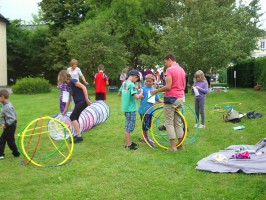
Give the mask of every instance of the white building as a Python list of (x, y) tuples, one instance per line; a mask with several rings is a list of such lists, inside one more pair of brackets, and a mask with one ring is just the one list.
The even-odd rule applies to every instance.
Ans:
[(257, 47), (259, 48), (253, 51), (251, 56), (256, 58), (261, 57), (262, 57), (266, 56), (266, 37), (262, 37), (264, 38), (260, 38), (257, 43)]
[(6, 34), (6, 25), (8, 22), (9, 21), (0, 14), (0, 87), (8, 86), (7, 85), (7, 51)]

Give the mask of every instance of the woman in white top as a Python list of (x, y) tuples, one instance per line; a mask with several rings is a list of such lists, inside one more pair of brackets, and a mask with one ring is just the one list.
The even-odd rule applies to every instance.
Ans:
[(88, 86), (88, 83), (82, 73), (79, 67), (77, 67), (77, 63), (78, 63), (76, 59), (72, 59), (70, 63), (71, 67), (69, 67), (68, 66), (67, 71), (70, 75), (72, 79), (75, 79), (79, 81), (79, 77), (81, 77), (81, 78), (86, 86), (87, 84)]
[[(76, 59), (72, 59), (70, 62), (70, 64), (71, 66), (67, 68), (67, 73), (70, 74), (71, 78), (71, 79), (75, 79), (79, 81), (79, 78), (80, 76), (83, 81), (85, 85), (88, 85), (89, 84), (86, 80), (81, 71), (79, 67), (77, 67), (78, 61)], [(74, 110), (74, 106), (75, 106), (73, 99), (72, 100), (72, 110)]]

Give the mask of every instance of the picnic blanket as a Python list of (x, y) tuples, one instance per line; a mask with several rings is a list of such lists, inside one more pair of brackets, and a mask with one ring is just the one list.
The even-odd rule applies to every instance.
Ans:
[[(266, 173), (266, 137), (254, 145), (232, 145), (224, 149), (210, 155), (204, 158), (197, 163), (196, 169), (206, 171), (223, 173), (228, 172), (237, 172), (241, 171), (245, 173)], [(239, 159), (235, 158), (234, 154), (235, 155), (240, 152), (249, 152), (249, 158)]]

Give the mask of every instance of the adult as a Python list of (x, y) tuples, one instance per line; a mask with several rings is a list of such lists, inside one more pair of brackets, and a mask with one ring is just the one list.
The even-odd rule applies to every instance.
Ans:
[[(89, 85), (89, 84), (86, 80), (79, 67), (77, 67), (78, 61), (76, 59), (72, 59), (70, 62), (70, 64), (71, 66), (67, 68), (67, 72), (71, 77), (71, 79), (74, 79), (78, 81), (79, 82), (80, 82), (79, 79), (80, 76), (83, 81), (85, 85)], [(72, 110), (74, 110), (75, 104), (72, 98)]]
[[(184, 91), (186, 82), (185, 79), (185, 71), (180, 67), (178, 63), (176, 63), (176, 59), (173, 54), (169, 54), (164, 57), (164, 62), (167, 67), (165, 75), (165, 79), (166, 83), (163, 87), (150, 91), (151, 95), (155, 94), (159, 92), (165, 92), (164, 97), (164, 110), (165, 124), (169, 139), (170, 139), (170, 145), (169, 151), (177, 151), (176, 144), (176, 135), (178, 138), (178, 142), (179, 144), (182, 140), (184, 132), (181, 126), (181, 119), (179, 115), (175, 111), (176, 108), (181, 109), (183, 105), (184, 97)], [(179, 145), (178, 149), (184, 149), (183, 145)]]
[(71, 78), (71, 79), (75, 79), (79, 81), (79, 77), (81, 77), (81, 78), (86, 86), (87, 84), (88, 86), (88, 83), (85, 78), (81, 71), (81, 70), (78, 66), (77, 68), (78, 61), (76, 59), (72, 59), (70, 62), (70, 64), (71, 66), (67, 68), (67, 73), (70, 74)]

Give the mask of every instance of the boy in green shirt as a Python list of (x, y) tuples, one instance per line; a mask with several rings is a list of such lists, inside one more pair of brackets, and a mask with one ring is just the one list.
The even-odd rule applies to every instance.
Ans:
[(138, 81), (139, 79), (139, 72), (136, 70), (131, 70), (128, 75), (129, 75), (128, 80), (124, 81), (119, 90), (118, 95), (118, 96), (122, 96), (122, 110), (125, 114), (126, 121), (125, 122), (125, 148), (131, 150), (137, 150), (136, 146), (138, 145), (130, 140), (130, 133), (134, 130), (136, 121), (136, 109), (137, 111), (136, 104), (136, 99), (138, 99), (143, 98), (142, 91), (138, 95), (134, 83)]

